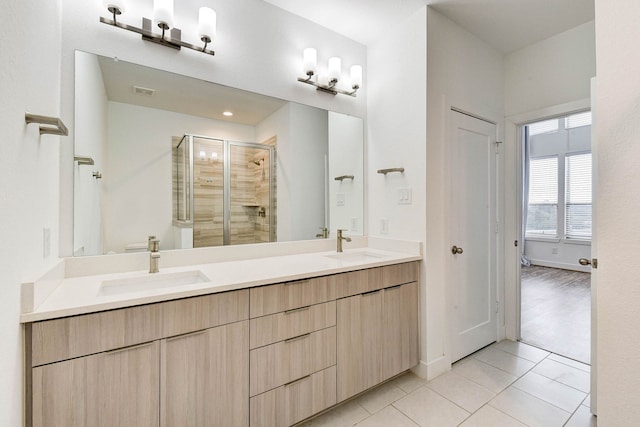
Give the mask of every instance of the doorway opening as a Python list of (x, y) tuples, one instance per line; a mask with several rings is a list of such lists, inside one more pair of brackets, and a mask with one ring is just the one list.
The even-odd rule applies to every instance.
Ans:
[(520, 299), (520, 339), (524, 342), (557, 354), (589, 364), (591, 347), (591, 301), (590, 268), (579, 264), (579, 258), (590, 259), (592, 230), (592, 166), (591, 143), (591, 111), (582, 112), (531, 123), (522, 127), (522, 172), (523, 191)]

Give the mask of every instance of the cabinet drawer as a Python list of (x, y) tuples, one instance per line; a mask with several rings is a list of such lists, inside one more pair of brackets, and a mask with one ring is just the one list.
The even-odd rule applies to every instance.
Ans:
[(327, 328), (336, 324), (336, 301), (329, 302), (300, 308), (265, 316), (251, 319), (250, 324), (251, 335), (250, 340), (250, 348), (252, 349), (308, 333)]
[(249, 290), (238, 290), (240, 291), (225, 292), (190, 298), (175, 300), (162, 303), (162, 334), (163, 338), (219, 326), (248, 319), (249, 305)]
[(139, 306), (38, 322), (27, 325), (27, 343), (31, 345), (32, 357), (31, 366), (37, 366), (64, 360), (152, 341), (158, 339), (161, 334), (161, 304), (151, 304)]
[(336, 296), (338, 299), (389, 287), (403, 284), (413, 282), (418, 280), (418, 262), (410, 262), (363, 270), (340, 274), (332, 276), (336, 286)]
[(326, 369), (254, 397), (250, 398), (250, 413), (251, 427), (272, 427), (289, 426), (305, 419), (332, 406), (336, 403), (336, 366)]
[(255, 349), (250, 351), (250, 397), (265, 392), (336, 364), (336, 327), (332, 327)]
[(335, 288), (335, 282), (331, 279), (332, 275), (304, 280), (289, 282), (250, 289), (250, 317), (252, 318), (294, 309), (311, 305), (317, 304), (336, 299)]
[(27, 325), (27, 337), (31, 334), (32, 367), (68, 359), (130, 346), (172, 336), (248, 319), (249, 295), (248, 290), (240, 290), (170, 301), (37, 322)]

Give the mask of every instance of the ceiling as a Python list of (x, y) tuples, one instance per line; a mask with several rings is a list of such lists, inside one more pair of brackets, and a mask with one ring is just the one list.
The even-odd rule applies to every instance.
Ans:
[(363, 44), (368, 45), (384, 34), (384, 29), (399, 23), (427, 4), (498, 50), (505, 54), (512, 52), (594, 19), (594, 0), (324, 0), (314, 3), (302, 2), (298, 0), (264, 0), (270, 3), (346, 36)]
[[(286, 101), (212, 83), (205, 81), (110, 58), (98, 56), (108, 100), (170, 111), (184, 114), (247, 125), (256, 125), (286, 104)], [(152, 96), (142, 95), (134, 93), (134, 87), (138, 87), (155, 90)], [(224, 111), (234, 112), (232, 117), (222, 116)]]

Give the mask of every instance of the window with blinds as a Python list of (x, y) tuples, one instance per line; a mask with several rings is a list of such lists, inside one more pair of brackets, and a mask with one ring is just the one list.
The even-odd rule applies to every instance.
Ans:
[(535, 236), (556, 237), (558, 232), (558, 156), (551, 157), (531, 159), (529, 165), (529, 181), (528, 204), (526, 230), (527, 235)]
[(567, 155), (565, 159), (565, 234), (567, 238), (590, 239), (592, 235), (592, 156), (590, 152), (585, 154)]

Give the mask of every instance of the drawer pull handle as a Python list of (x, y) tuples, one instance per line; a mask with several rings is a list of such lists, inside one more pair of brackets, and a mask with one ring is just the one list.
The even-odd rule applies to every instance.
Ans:
[(289, 382), (285, 384), (284, 383), (284, 387), (287, 387), (299, 382), (300, 382), (311, 377), (311, 374), (305, 376)]
[(287, 339), (286, 338), (285, 343), (288, 343), (297, 340), (306, 338), (310, 336), (311, 334), (312, 333), (307, 333), (302, 335), (301, 335)]
[(285, 314), (286, 315), (301, 311), (308, 310), (309, 310), (311, 306), (306, 306), (304, 307), (299, 308), (288, 310), (287, 310), (284, 312)]
[(380, 292), (382, 290), (380, 289), (376, 290), (363, 293), (362, 296), (369, 296)]
[(392, 286), (385, 289), (386, 290), (392, 290), (400, 288), (403, 285), (401, 284), (393, 286)]
[(301, 284), (300, 285), (309, 283), (309, 280), (304, 280), (300, 281), (296, 281), (286, 282), (284, 284), (285, 286), (297, 284)]

